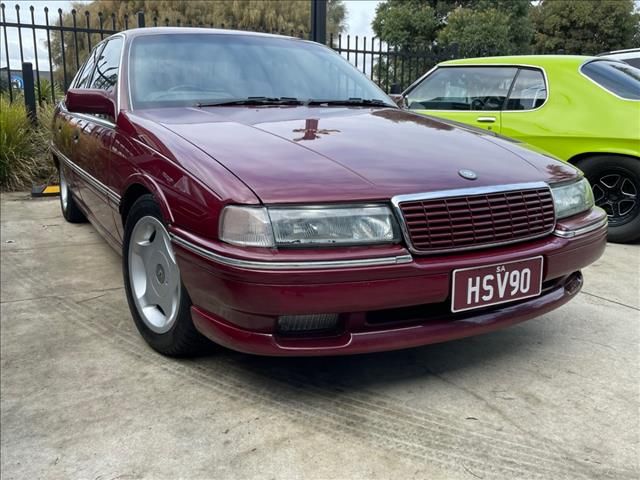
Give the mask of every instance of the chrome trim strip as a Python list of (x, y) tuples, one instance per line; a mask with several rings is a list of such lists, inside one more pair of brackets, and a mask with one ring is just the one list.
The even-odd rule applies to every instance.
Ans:
[(391, 202), (398, 221), (400, 225), (406, 243), (410, 252), (417, 255), (428, 255), (451, 252), (467, 251), (506, 245), (540, 238), (553, 232), (556, 225), (555, 221), (551, 229), (540, 234), (533, 236), (515, 239), (509, 241), (489, 243), (464, 247), (455, 247), (423, 251), (415, 249), (410, 239), (410, 235), (400, 206), (401, 202), (418, 201), (484, 194), (547, 188), (552, 194), (550, 186), (545, 182), (541, 181), (539, 182), (534, 182), (478, 187), (474, 187), (459, 189), (444, 190), (413, 194), (399, 195), (392, 197)]
[(561, 238), (572, 238), (586, 234), (605, 227), (608, 223), (608, 219), (609, 218), (605, 217), (585, 226), (572, 230), (565, 230), (555, 229), (553, 233), (557, 236)]
[(120, 204), (121, 198), (116, 192), (112, 190), (73, 162), (63, 154), (51, 142), (51, 148), (55, 155), (71, 169), (85, 180), (89, 184), (100, 193), (110, 199), (117, 206)]
[(80, 113), (76, 112), (72, 112), (67, 109), (64, 102), (60, 102), (60, 108), (64, 113), (80, 119), (95, 123), (108, 128), (112, 129), (116, 129), (116, 124), (108, 120), (93, 115)]
[(434, 191), (422, 193), (397, 195), (391, 198), (392, 203), (395, 206), (402, 202), (421, 200), (425, 200), (482, 194), (506, 192), (511, 191), (517, 191), (531, 189), (550, 188), (546, 182), (541, 181), (539, 182), (534, 182), (510, 184), (496, 185), (445, 190)]
[(245, 260), (224, 256), (194, 244), (174, 234), (170, 234), (171, 240), (177, 245), (205, 258), (224, 265), (240, 268), (259, 270), (295, 270), (318, 269), (327, 269), (394, 265), (410, 263), (414, 260), (410, 254), (397, 256), (349, 260), (321, 261), (302, 261), (280, 262), (257, 261)]

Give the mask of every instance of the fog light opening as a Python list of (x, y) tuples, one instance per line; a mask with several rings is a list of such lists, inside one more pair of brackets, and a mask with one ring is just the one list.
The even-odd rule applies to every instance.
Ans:
[(283, 334), (294, 334), (315, 333), (331, 331), (335, 330), (338, 326), (339, 314), (304, 314), (302, 315), (285, 315), (278, 317), (277, 323), (279, 332)]
[(569, 295), (573, 295), (577, 293), (581, 289), (583, 282), (583, 278), (582, 273), (578, 271), (570, 275), (565, 282), (565, 287), (564, 285), (565, 290)]

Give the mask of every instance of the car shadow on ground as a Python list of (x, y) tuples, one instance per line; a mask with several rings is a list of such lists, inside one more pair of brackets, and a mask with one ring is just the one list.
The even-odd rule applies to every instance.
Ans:
[[(296, 384), (299, 392), (306, 387), (319, 386), (337, 391), (378, 390), (396, 382), (409, 383), (413, 380), (424, 379), (430, 376), (442, 380), (444, 376), (457, 372), (482, 368), (490, 368), (491, 364), (506, 362), (512, 357), (540, 346), (544, 341), (541, 329), (537, 328), (535, 322), (506, 330), (454, 341), (397, 351), (347, 356), (319, 357), (266, 357), (242, 354), (213, 345), (205, 356), (190, 360), (204, 365), (221, 362), (232, 368), (241, 382), (246, 374), (253, 379), (258, 374), (264, 382), (284, 382)], [(215, 376), (215, 368), (210, 373)]]

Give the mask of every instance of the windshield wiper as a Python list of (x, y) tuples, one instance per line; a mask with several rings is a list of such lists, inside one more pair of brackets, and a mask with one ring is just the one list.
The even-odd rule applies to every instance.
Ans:
[(254, 97), (249, 97), (241, 99), (229, 99), (212, 102), (200, 103), (195, 104), (194, 106), (199, 107), (227, 106), (240, 105), (301, 105), (305, 102), (293, 97), (274, 97), (256, 96)]
[(366, 106), (391, 106), (383, 100), (377, 99), (365, 99), (357, 97), (353, 97), (346, 99), (309, 99), (304, 105), (323, 105)]

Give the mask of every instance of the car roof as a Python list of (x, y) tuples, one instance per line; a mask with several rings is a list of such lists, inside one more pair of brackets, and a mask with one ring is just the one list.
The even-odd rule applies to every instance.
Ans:
[(160, 34), (164, 35), (185, 34), (200, 34), (223, 35), (267, 37), (305, 41), (308, 41), (291, 36), (249, 31), (216, 28), (200, 27), (147, 27), (143, 28), (136, 28), (122, 31), (114, 35), (123, 35), (129, 39), (144, 36), (156, 35)]
[(614, 51), (604, 52), (597, 55), (599, 56), (603, 56), (615, 54), (621, 54), (636, 53), (640, 53), (640, 48), (631, 48), (627, 49), (615, 50)]
[(598, 55), (598, 58), (612, 59), (623, 60), (632, 59), (636, 59), (640, 58), (640, 49), (631, 49), (629, 50), (616, 52), (612, 52)]
[(442, 62), (438, 65), (443, 66), (466, 65), (484, 65), (489, 64), (496, 65), (528, 65), (544, 67), (553, 65), (558, 66), (578, 66), (589, 60), (595, 59), (598, 57), (591, 56), (569, 55), (521, 55), (519, 56), (501, 56), (473, 58), (459, 59)]

